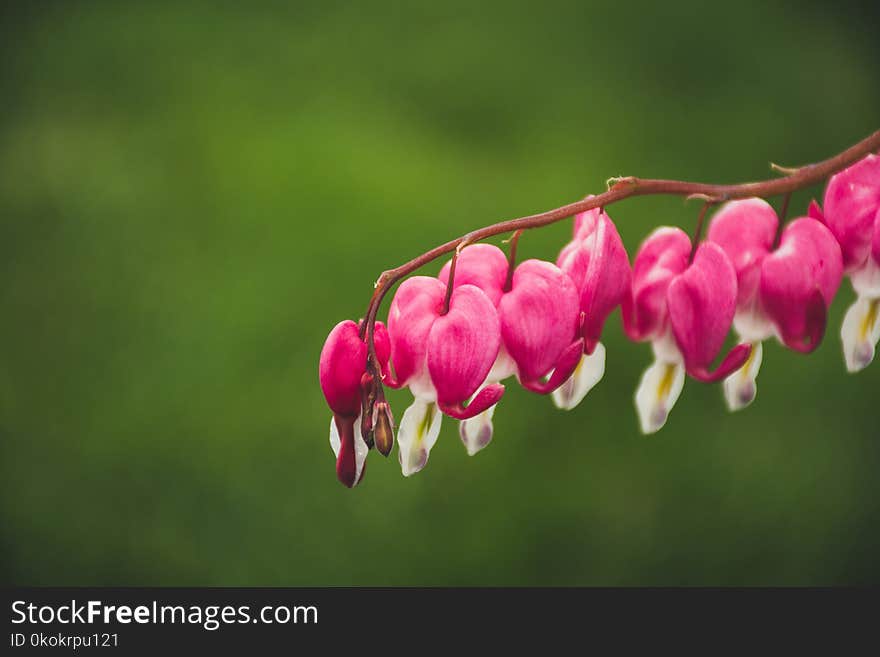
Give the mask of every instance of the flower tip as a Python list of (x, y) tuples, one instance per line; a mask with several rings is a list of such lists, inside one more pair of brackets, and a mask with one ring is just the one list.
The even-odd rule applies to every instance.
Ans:
[(705, 366), (689, 366), (686, 372), (695, 379), (704, 383), (715, 383), (729, 376), (730, 374), (739, 369), (746, 363), (751, 353), (752, 345), (747, 343), (743, 343), (733, 347), (719, 366), (713, 371), (708, 370)]
[(330, 445), (336, 457), (336, 469), (337, 479), (348, 488), (354, 488), (363, 478), (366, 466), (367, 444), (361, 437), (360, 417), (335, 415), (331, 418), (330, 431)]
[(526, 389), (539, 394), (550, 394), (568, 381), (580, 364), (584, 351), (584, 339), (580, 338), (569, 346), (561, 355), (547, 382), (536, 380), (523, 380), (522, 384)]
[(481, 390), (466, 408), (461, 403), (453, 404), (437, 403), (441, 411), (448, 416), (461, 420), (466, 420), (471, 418), (493, 406), (500, 400), (503, 395), (506, 387), (498, 382), (487, 386)]
[(648, 415), (644, 417), (640, 416), (640, 430), (643, 435), (648, 436), (655, 434), (664, 427), (669, 415), (669, 409), (661, 407), (657, 407)]
[(348, 488), (352, 488), (358, 484), (362, 479), (366, 464), (365, 460), (359, 463), (353, 449), (349, 448), (344, 444), (337, 457), (336, 464), (336, 469), (337, 479)]
[(428, 457), (428, 452), (424, 449), (418, 449), (410, 452), (405, 459), (402, 453), (398, 453), (401, 466), (402, 476), (409, 477), (421, 471), (427, 463)]
[(864, 369), (874, 360), (876, 345), (880, 339), (880, 299), (869, 299), (865, 297), (859, 297), (846, 312), (841, 328), (841, 336), (847, 372), (852, 374)]
[(406, 409), (401, 420), (397, 435), (398, 451), (398, 457), (403, 475), (408, 477), (423, 469), (427, 463), (430, 451), (438, 438), (441, 426), (442, 415), (438, 410), (435, 403), (416, 398), (411, 406)]
[(552, 393), (552, 399), (557, 408), (564, 410), (571, 410), (578, 406), (593, 387), (602, 379), (605, 369), (605, 349), (601, 342), (595, 344), (593, 352), (582, 356), (574, 371), (568, 379)]
[(494, 411), (494, 405), (486, 410), (469, 419), (463, 420), (459, 423), (459, 434), (469, 456), (473, 456), (485, 448), (491, 442), (493, 435), (493, 425), (492, 418)]
[(640, 425), (641, 432), (646, 435), (655, 433), (663, 427), (683, 388), (685, 376), (684, 368), (680, 363), (668, 362), (658, 360), (653, 363), (643, 374), (635, 395), (634, 400)]
[(753, 344), (748, 358), (742, 367), (729, 375), (723, 382), (723, 391), (727, 407), (730, 412), (734, 412), (744, 409), (752, 403), (756, 397), (757, 391), (756, 379), (762, 362), (763, 344), (759, 341)]

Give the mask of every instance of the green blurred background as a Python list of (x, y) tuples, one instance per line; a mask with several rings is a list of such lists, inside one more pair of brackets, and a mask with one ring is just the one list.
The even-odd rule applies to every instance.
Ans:
[[(726, 413), (719, 388), (689, 382), (664, 431), (649, 439), (639, 436), (631, 397), (651, 349), (624, 341), (616, 313), (605, 331), (609, 365), (604, 381), (570, 414), (511, 385), (497, 413), (495, 440), (487, 450), (469, 459), (448, 419), (425, 472), (404, 480), (396, 461), (372, 453), (363, 485), (351, 492), (337, 483), (327, 437), (329, 418), (317, 381), (318, 351), (334, 323), (363, 313), (377, 274), (476, 226), (553, 207), (603, 189), (607, 177), (624, 174), (729, 182), (768, 177), (768, 160), (792, 165), (825, 158), (880, 127), (880, 54), (877, 5), (739, 3), (715, 10), (708, 3), (319, 3), (268, 4), (31, 3), (3, 13), (0, 56), (0, 561), (5, 584), (309, 585), (831, 584), (880, 582), (879, 362), (855, 377), (845, 374), (838, 333), (842, 313), (854, 296), (846, 283), (833, 307), (828, 339), (809, 359), (768, 344), (756, 404), (738, 415)], [(631, 253), (651, 228), (664, 222), (692, 227), (697, 208), (678, 199), (635, 199), (610, 210)], [(554, 258), (571, 228), (567, 222), (526, 235), (519, 245), (524, 257)], [(801, 213), (818, 189), (795, 196), (792, 212)], [(391, 394), (398, 419), (409, 394)]]

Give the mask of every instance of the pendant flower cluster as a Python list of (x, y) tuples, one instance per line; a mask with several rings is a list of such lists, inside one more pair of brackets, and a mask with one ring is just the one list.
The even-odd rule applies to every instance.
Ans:
[[(614, 223), (602, 207), (575, 215), (572, 239), (563, 247), (555, 263), (532, 259), (516, 264), (515, 254), (519, 231), (513, 236), (510, 256), (494, 245), (475, 244), (459, 249), (436, 277), (414, 276), (402, 282), (394, 296), (386, 324), (342, 321), (331, 330), (320, 356), (320, 385), (333, 415), (329, 432), (339, 480), (351, 488), (363, 479), (366, 455), (374, 447), (386, 457), (393, 449), (395, 422), (382, 387), (408, 388), (414, 399), (396, 427), (399, 462), (406, 477), (425, 468), (445, 415), (458, 421), (459, 434), (468, 454), (476, 454), (492, 441), (494, 411), (512, 379), (531, 392), (551, 396), (556, 407), (573, 410), (602, 378), (605, 367), (605, 349), (600, 339), (608, 316), (620, 306), (624, 332), (633, 342), (651, 342), (655, 360), (641, 376), (634, 398), (640, 428), (646, 435), (663, 428), (688, 376), (700, 382), (721, 382), (728, 409), (741, 410), (755, 399), (764, 341), (773, 338), (795, 352), (810, 353), (820, 345), (826, 330), (828, 310), (846, 274), (858, 297), (846, 314), (841, 331), (846, 368), (853, 373), (871, 363), (880, 335), (880, 156), (870, 155), (829, 178), (822, 206), (813, 201), (807, 215), (785, 223), (765, 200), (754, 198), (726, 202), (712, 217), (705, 240), (699, 244), (678, 227), (658, 227), (641, 245), (631, 263)], [(737, 335), (733, 347), (723, 349), (732, 327)]]

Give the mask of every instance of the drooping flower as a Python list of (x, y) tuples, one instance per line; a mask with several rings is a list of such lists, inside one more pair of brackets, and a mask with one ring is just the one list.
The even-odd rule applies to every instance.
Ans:
[(577, 289), (569, 276), (552, 263), (531, 259), (520, 264), (514, 270), (510, 288), (501, 298), (498, 306), (503, 343), (508, 354), (515, 363), (517, 378), (526, 389), (542, 394), (550, 393), (571, 376), (580, 359), (583, 348), (582, 340), (576, 337), (580, 323), (580, 314)]
[(846, 312), (841, 329), (845, 361), (848, 371), (855, 372), (865, 368), (873, 360), (877, 343), (880, 339), (880, 155), (871, 154), (830, 178), (824, 196), (824, 209), (812, 205), (812, 214), (822, 219), (837, 239), (843, 255), (844, 272), (848, 275), (858, 298)]
[[(579, 361), (582, 345), (577, 336), (580, 320), (577, 290), (568, 276), (552, 263), (531, 259), (516, 266), (512, 275), (508, 273), (509, 263), (503, 252), (496, 246), (480, 244), (465, 248), (459, 255), (455, 271), (454, 286), (473, 284), (481, 288), (496, 304), (502, 338), (501, 349), (484, 385), (489, 385), (514, 375), (526, 389), (542, 394), (551, 392), (568, 379)], [(460, 434), (469, 454), (473, 455), (490, 443), (493, 432), (494, 406), (460, 423)], [(441, 281), (448, 282), (450, 267), (449, 262), (438, 275)]]
[(701, 243), (690, 263), (691, 239), (679, 228), (660, 227), (645, 240), (635, 258), (631, 291), (623, 306), (624, 329), (630, 338), (637, 341), (651, 341), (656, 361), (644, 373), (634, 398), (642, 431), (650, 434), (662, 428), (683, 387), (685, 373), (702, 382), (718, 381), (743, 365), (749, 355), (750, 346), (741, 344), (734, 347), (715, 370), (708, 369), (721, 349), (734, 317), (737, 295), (736, 273), (724, 251), (714, 243)]
[(493, 406), (503, 394), (505, 388), (499, 384), (487, 385), (480, 390), (497, 356), (501, 342), (499, 321), (494, 305), (482, 290), (470, 284), (455, 287), (450, 296), (448, 309), (444, 308), (447, 286), (435, 277), (415, 276), (402, 283), (391, 304), (388, 329), (391, 346), (391, 353), (397, 379), (388, 381), (391, 385), (408, 386), (416, 400), (404, 413), (398, 432), (399, 455), (404, 475), (408, 476), (422, 469), (439, 434), (442, 413), (458, 419), (467, 419)]
[[(362, 434), (363, 408), (367, 406), (371, 424), (374, 410), (364, 403), (366, 394), (372, 383), (366, 370), (368, 348), (365, 340), (361, 338), (359, 325), (350, 320), (343, 320), (332, 329), (323, 346), (319, 363), (319, 379), (322, 391), (333, 414), (330, 429), (330, 443), (337, 459), (336, 464), (337, 478), (349, 488), (359, 483), (363, 476), (366, 456), (369, 447)], [(389, 337), (384, 323), (376, 322), (374, 329), (374, 342), (380, 366), (386, 372), (390, 353)]]
[(752, 344), (751, 355), (744, 365), (724, 380), (725, 398), (730, 410), (738, 410), (753, 402), (757, 391), (756, 380), (762, 360), (762, 341), (775, 335), (788, 348), (805, 354), (819, 347), (827, 321), (827, 312), (842, 279), (842, 261), (839, 247), (831, 232), (817, 220), (805, 217), (794, 220), (782, 232), (778, 248), (774, 248), (779, 222), (775, 210), (765, 200), (754, 198), (726, 203), (713, 217), (706, 239), (717, 244), (725, 251), (736, 271), (738, 285), (737, 306), (734, 325), (742, 341)]
[(631, 272), (626, 251), (614, 224), (604, 210), (597, 208), (575, 215), (573, 239), (562, 250), (557, 260), (557, 266), (572, 279), (579, 293), (579, 304), (583, 319), (581, 334), (584, 341), (583, 354), (573, 374), (553, 394), (554, 401), (559, 408), (570, 410), (577, 406), (603, 376), (605, 367), (605, 349), (600, 340), (605, 321), (610, 313), (621, 304), (629, 291), (631, 283)]

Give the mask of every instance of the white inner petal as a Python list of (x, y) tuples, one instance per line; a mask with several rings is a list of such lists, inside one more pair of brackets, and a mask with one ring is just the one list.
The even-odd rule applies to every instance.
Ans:
[(847, 370), (851, 373), (857, 372), (868, 366), (874, 358), (876, 345), (880, 339), (880, 298), (869, 298), (861, 295), (849, 308), (846, 313), (841, 328), (841, 335)]
[(515, 363), (508, 353), (503, 344), (498, 355), (489, 373), (486, 378), (486, 382), (481, 386), (480, 390), (490, 383), (497, 383), (515, 374), (517, 369)]
[(640, 423), (640, 428), (644, 434), (654, 433), (665, 425), (668, 415), (678, 398), (684, 385), (685, 375), (684, 366), (679, 362), (672, 362), (657, 360), (644, 372), (635, 395), (635, 403)]
[(459, 431), (462, 441), (466, 448), (468, 454), (472, 456), (487, 446), (492, 439), (493, 433), (493, 424), (492, 420), (496, 406), (492, 405), (491, 407), (471, 418), (459, 422)]
[(880, 297), (880, 267), (869, 254), (864, 266), (860, 269), (852, 273), (850, 277), (852, 285), (857, 295), (874, 298)]
[(763, 348), (761, 342), (753, 342), (750, 355), (742, 367), (731, 374), (724, 380), (723, 387), (725, 397), (729, 410), (735, 411), (745, 408), (754, 400), (757, 392), (756, 380), (762, 361)]
[(334, 416), (331, 415), (329, 440), (331, 448), (334, 454), (334, 456), (338, 458), (339, 451), (341, 447), (341, 442)]
[(596, 346), (592, 354), (582, 356), (572, 376), (558, 388), (552, 392), (552, 399), (557, 407), (564, 410), (570, 410), (578, 406), (592, 388), (602, 379), (605, 369), (606, 351), (604, 346), (600, 341)]
[(399, 458), (404, 476), (409, 476), (419, 471), (425, 467), (431, 449), (434, 445), (439, 435), (442, 418), (442, 414), (434, 402), (416, 398), (413, 403), (404, 413), (397, 433), (398, 451)]
[(670, 326), (660, 338), (652, 341), (652, 349), (656, 360), (671, 363), (683, 363), (684, 359), (678, 348), (674, 335)]
[(734, 327), (743, 340), (748, 342), (757, 343), (774, 336), (775, 332), (773, 324), (763, 311), (760, 310), (755, 303), (755, 306), (747, 310), (741, 310), (736, 313), (734, 319)]

